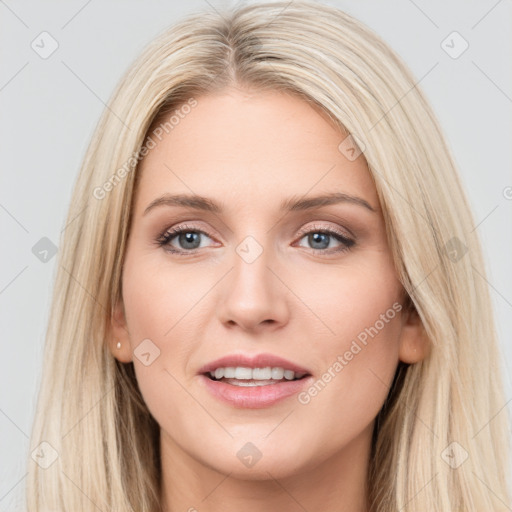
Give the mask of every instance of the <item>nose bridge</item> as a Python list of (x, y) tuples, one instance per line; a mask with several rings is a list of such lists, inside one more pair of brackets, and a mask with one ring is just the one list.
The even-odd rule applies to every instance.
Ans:
[(267, 237), (263, 241), (261, 236), (257, 236), (261, 242), (257, 240), (254, 236), (250, 235), (244, 238), (235, 248), (235, 254), (233, 264), (235, 268), (233, 278), (236, 284), (241, 284), (240, 288), (252, 293), (261, 292), (268, 294), (272, 285), (269, 281), (269, 272), (268, 268), (273, 258)]
[(285, 290), (282, 285), (270, 269), (276, 264), (270, 240), (264, 235), (247, 235), (235, 248), (232, 263), (233, 269), (224, 285), (221, 310), (221, 319), (224, 323), (237, 324), (246, 329), (254, 328), (262, 323), (280, 324), (286, 321), (288, 310), (286, 305)]

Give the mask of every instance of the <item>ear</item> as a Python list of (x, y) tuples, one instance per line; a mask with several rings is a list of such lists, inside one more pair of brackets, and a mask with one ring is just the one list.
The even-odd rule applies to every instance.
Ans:
[(411, 364), (417, 363), (427, 357), (430, 347), (430, 343), (427, 336), (420, 317), (411, 300), (408, 298), (405, 302), (401, 315), (402, 329), (400, 336), (399, 355), (400, 361)]
[[(128, 363), (132, 361), (133, 357), (129, 334), (126, 321), (126, 317), (122, 300), (118, 300), (114, 309), (111, 322), (111, 331), (108, 342), (110, 351), (117, 360), (124, 363)], [(120, 348), (117, 348), (118, 343), (120, 343)]]

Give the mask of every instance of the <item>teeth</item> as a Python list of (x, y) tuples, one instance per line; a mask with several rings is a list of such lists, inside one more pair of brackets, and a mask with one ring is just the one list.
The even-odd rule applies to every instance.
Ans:
[(220, 369), (224, 371), (224, 372), (223, 376), (226, 378), (235, 378), (235, 372), (236, 368), (234, 367), (227, 367), (227, 368)]
[(284, 373), (284, 378), (288, 380), (293, 380), (295, 375), (294, 371), (289, 370), (285, 370)]
[(243, 379), (245, 380), (252, 379), (252, 374), (253, 372), (251, 368), (240, 367), (236, 367), (235, 372), (235, 378), (238, 379)]
[(253, 376), (255, 380), (268, 380), (272, 378), (272, 370), (269, 366), (265, 368), (254, 368), (252, 371), (252, 376)]
[(217, 379), (225, 378), (228, 379), (251, 380), (258, 380), (267, 381), (271, 379), (275, 380), (279, 380), (283, 379), (290, 380), (303, 377), (306, 373), (296, 373), (291, 370), (286, 370), (280, 367), (251, 368), (245, 367), (222, 367), (209, 372), (211, 376)]
[(284, 375), (284, 369), (280, 368), (272, 368), (271, 375), (272, 379), (282, 379)]

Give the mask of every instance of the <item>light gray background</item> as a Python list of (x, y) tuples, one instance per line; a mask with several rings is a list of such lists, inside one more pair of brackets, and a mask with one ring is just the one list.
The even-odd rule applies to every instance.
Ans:
[[(190, 10), (217, 9), (235, 3), (199, 0), (182, 3), (161, 0), (127, 1), (76, 0), (65, 2), (0, 0), (0, 131), (2, 166), (0, 190), (0, 212), (3, 246), (0, 274), (0, 308), (2, 324), (0, 419), (0, 511), (13, 510), (19, 505), (26, 475), (25, 458), (30, 449), (29, 436), (41, 370), (41, 356), (57, 257), (43, 263), (32, 252), (32, 247), (44, 236), (58, 244), (63, 229), (73, 184), (92, 131), (114, 87), (131, 61), (153, 37)], [(408, 63), (434, 108), (453, 152), (472, 204), (489, 271), (489, 278), (504, 359), (507, 401), (512, 400), (512, 274), (509, 267), (512, 260), (512, 184), (512, 4), (511, 0), (449, 1), (406, 0), (380, 1), (349, 0), (327, 2), (346, 10), (378, 32)], [(440, 45), (455, 30), (469, 43), (469, 47), (457, 60), (449, 56)], [(45, 30), (58, 42), (58, 49), (46, 59), (41, 58), (30, 45)], [(504, 404), (500, 415), (512, 410)]]

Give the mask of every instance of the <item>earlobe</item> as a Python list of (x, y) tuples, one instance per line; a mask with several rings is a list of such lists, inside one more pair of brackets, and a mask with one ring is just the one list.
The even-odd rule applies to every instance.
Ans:
[(111, 321), (111, 332), (108, 337), (109, 349), (114, 357), (121, 362), (126, 363), (131, 362), (133, 359), (131, 345), (129, 335), (127, 328), (126, 319), (123, 303), (119, 299), (113, 311)]
[(401, 362), (412, 364), (416, 363), (426, 358), (429, 352), (430, 344), (424, 328), (421, 319), (414, 306), (412, 305), (404, 308), (402, 315), (402, 329), (400, 337), (399, 358)]

